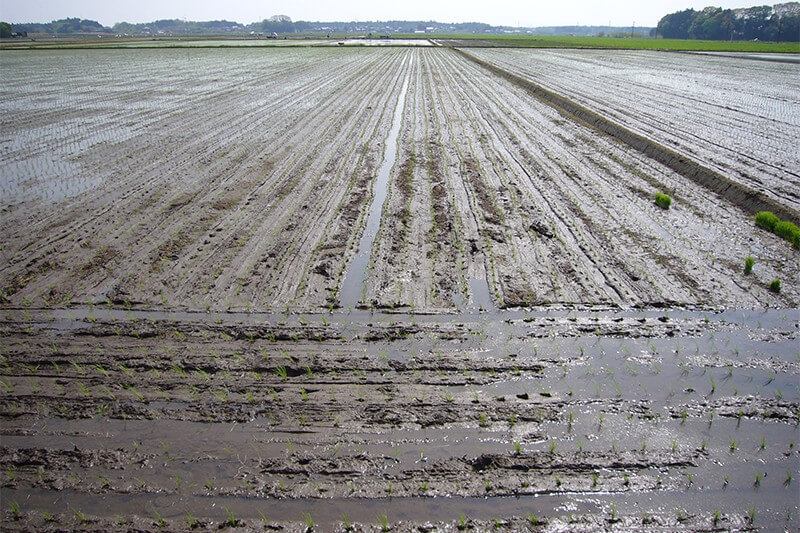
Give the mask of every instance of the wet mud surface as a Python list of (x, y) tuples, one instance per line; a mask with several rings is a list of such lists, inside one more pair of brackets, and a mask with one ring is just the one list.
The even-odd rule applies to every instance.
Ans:
[[(543, 305), (591, 305), (633, 307), (795, 307), (800, 300), (797, 252), (775, 235), (755, 227), (750, 213), (654, 160), (567, 117), (520, 88), (447, 49), (397, 49), (180, 50), (107, 50), (87, 55), (76, 51), (3, 53), (9, 88), (4, 105), (0, 225), (4, 244), (0, 276), (0, 303), (16, 307), (62, 307), (106, 302), (134, 308), (273, 312), (368, 308), (427, 313)], [(658, 191), (673, 196), (672, 208), (665, 212), (652, 201)], [(85, 71), (108, 69), (106, 82), (89, 83)], [(753, 273), (744, 275), (744, 258), (755, 258)], [(783, 282), (779, 295), (767, 290), (774, 278)], [(786, 179), (784, 188), (797, 193), (797, 184)], [(529, 58), (521, 57), (518, 70), (524, 74)], [(503, 67), (516, 56), (500, 56)]]
[[(798, 251), (756, 226), (746, 211), (663, 165), (576, 121), (449, 49), (370, 48), (4, 52), (0, 173), (0, 493), (3, 530), (481, 531), (796, 530), (800, 525), (800, 332)], [(510, 70), (530, 75), (528, 59), (479, 52)], [(653, 204), (656, 191), (674, 197), (668, 212)], [(756, 259), (752, 274), (742, 272), (748, 254)], [(84, 73), (101, 70), (109, 74), (100, 83)], [(775, 198), (798, 190), (789, 179)], [(766, 288), (775, 278), (783, 280), (780, 294)]]
[(10, 527), (151, 528), (161, 519), (181, 530), (192, 522), (224, 527), (230, 511), (242, 528), (302, 529), (306, 514), (322, 529), (344, 528), (344, 519), (377, 530), (383, 517), (398, 531), (417, 529), (420, 515), (436, 530), (455, 530), (467, 519), (472, 529), (515, 529), (574, 530), (642, 528), (703, 529), (715, 519), (726, 527), (797, 526), (800, 402), (797, 312), (704, 313), (674, 310), (606, 312), (572, 310), (443, 316), (374, 314), (284, 315), (259, 316), (115, 311), (99, 307), (56, 311), (6, 310), (0, 325), (3, 341), (0, 460), (3, 501), (20, 505), (18, 520), (5, 508), (4, 524)]

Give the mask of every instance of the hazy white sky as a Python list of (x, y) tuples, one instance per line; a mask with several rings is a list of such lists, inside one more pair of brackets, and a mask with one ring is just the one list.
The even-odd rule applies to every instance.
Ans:
[(434, 20), (442, 22), (483, 22), (495, 25), (532, 26), (563, 25), (601, 25), (628, 26), (634, 23), (640, 26), (655, 26), (662, 16), (686, 8), (701, 9), (707, 5), (729, 8), (763, 5), (768, 2), (727, 0), (604, 0), (407, 0), (387, 2), (364, 0), (227, 0), (150, 0), (128, 1), (102, 0), (0, 0), (0, 20), (11, 22), (48, 22), (59, 18), (74, 17), (92, 19), (109, 26), (117, 22), (147, 22), (159, 19), (215, 20), (225, 19), (247, 24), (278, 14), (288, 15), (294, 20), (324, 21), (407, 20)]

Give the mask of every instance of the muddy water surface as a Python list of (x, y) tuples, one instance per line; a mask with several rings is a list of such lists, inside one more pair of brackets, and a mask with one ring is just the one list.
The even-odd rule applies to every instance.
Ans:
[(250, 527), (267, 521), (276, 527), (296, 528), (306, 512), (326, 531), (347, 520), (371, 525), (382, 515), (399, 529), (423, 522), (457, 524), (460, 514), (479, 525), (505, 521), (513, 529), (534, 515), (556, 529), (583, 526), (602, 529), (630, 525), (691, 529), (719, 525), (742, 528), (750, 523), (795, 528), (798, 524), (800, 353), (797, 347), (799, 317), (796, 310), (718, 313), (675, 310), (541, 310), (452, 315), (399, 315), (364, 312), (298, 315), (177, 313), (90, 308), (48, 312), (6, 310), (3, 322), (2, 468), (4, 501), (19, 504), (22, 519), (5, 518), (8, 526), (45, 523), (42, 512), (63, 513), (60, 522), (76, 521), (74, 509), (107, 527), (117, 514), (132, 522), (165, 519), (179, 528), (188, 526), (188, 517), (220, 525), (231, 512)]

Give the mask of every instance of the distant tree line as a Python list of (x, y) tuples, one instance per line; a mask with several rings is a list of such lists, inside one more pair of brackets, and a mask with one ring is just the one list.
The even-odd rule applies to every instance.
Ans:
[(245, 31), (245, 26), (236, 22), (223, 20), (199, 22), (174, 19), (163, 19), (145, 23), (138, 23), (134, 24), (125, 22), (115, 23), (111, 30), (117, 34), (123, 33), (134, 34), (156, 33), (175, 34), (215, 34), (233, 32), (241, 32)]
[(62, 19), (47, 23), (16, 23), (0, 27), (3, 35), (10, 37), (12, 32), (16, 33), (27, 32), (31, 34), (93, 34), (174, 35), (223, 34), (227, 33), (242, 34), (253, 32), (262, 34), (323, 33), (413, 33), (417, 31), (431, 31), (435, 33), (455, 33), (472, 34), (501, 33), (521, 29), (475, 22), (463, 23), (442, 23), (434, 21), (395, 21), (321, 22), (293, 21), (289, 16), (279, 15), (246, 25), (233, 21), (221, 20), (200, 22), (175, 19), (166, 19), (143, 23), (118, 22), (111, 27), (105, 27), (96, 21), (74, 18)]
[(679, 39), (724, 40), (749, 40), (795, 42), (800, 41), (800, 2), (790, 2), (790, 3), (733, 10), (713, 7), (708, 7), (700, 11), (689, 9), (667, 15), (660, 20), (656, 29), (657, 35), (664, 38)]
[(16, 23), (12, 24), (14, 32), (57, 34), (109, 33), (111, 33), (112, 29), (101, 25), (99, 22), (91, 20), (75, 18), (68, 18), (46, 23)]

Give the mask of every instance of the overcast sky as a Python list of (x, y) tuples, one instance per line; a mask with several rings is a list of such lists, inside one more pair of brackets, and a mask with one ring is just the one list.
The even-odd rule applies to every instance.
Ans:
[(634, 24), (641, 26), (655, 26), (663, 15), (687, 8), (701, 9), (707, 5), (731, 8), (763, 5), (767, 2), (727, 0), (604, 0), (407, 0), (387, 2), (364, 0), (227, 0), (149, 0), (127, 1), (103, 0), (0, 0), (0, 19), (9, 22), (48, 22), (59, 18), (74, 17), (96, 20), (109, 27), (117, 22), (147, 22), (159, 19), (183, 19), (199, 21), (224, 19), (247, 24), (279, 14), (287, 15), (294, 20), (323, 21), (409, 20), (435, 20), (441, 22), (483, 22), (495, 25), (530, 26), (573, 25), (599, 25), (628, 26)]

